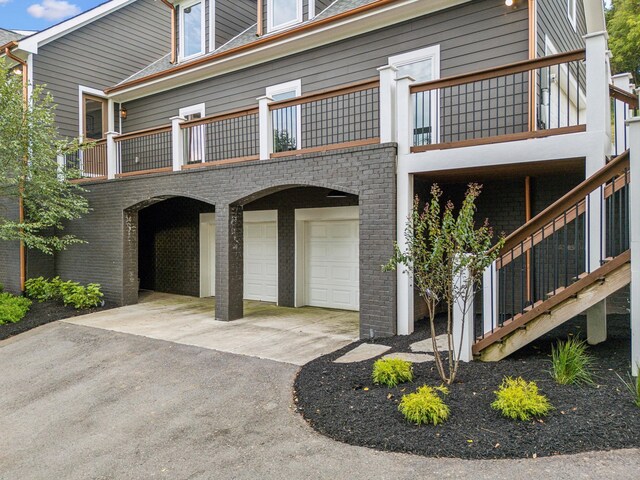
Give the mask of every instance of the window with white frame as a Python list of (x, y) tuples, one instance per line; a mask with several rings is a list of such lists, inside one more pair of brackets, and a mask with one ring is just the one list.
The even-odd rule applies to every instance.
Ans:
[[(397, 68), (397, 78), (411, 76), (418, 84), (440, 78), (440, 45), (433, 46), (389, 57), (389, 64)], [(438, 142), (438, 94), (435, 90), (430, 92), (420, 92), (412, 96), (413, 133), (412, 138), (414, 146), (433, 144)]]
[(577, 28), (577, 0), (567, 0), (567, 13), (569, 21), (575, 31)]
[[(280, 108), (274, 108), (271, 112), (272, 117), (273, 139), (273, 152), (275, 153), (300, 149), (301, 139), (301, 109), (299, 105)], [(275, 102), (292, 99), (301, 95), (301, 79), (272, 86), (266, 88), (266, 96), (271, 97)]]
[(179, 27), (180, 33), (180, 55), (181, 59), (188, 59), (205, 53), (205, 13), (204, 0), (187, 1), (180, 5), (180, 23)]
[(303, 11), (302, 0), (267, 0), (267, 9), (268, 31), (271, 31), (283, 28), (302, 22), (303, 18)]
[[(206, 157), (206, 125), (196, 125), (183, 129), (184, 139), (184, 157), (187, 164), (200, 163), (204, 162)], [(179, 115), (187, 121), (192, 121), (204, 118), (205, 114), (205, 103), (195, 105), (179, 109)]]

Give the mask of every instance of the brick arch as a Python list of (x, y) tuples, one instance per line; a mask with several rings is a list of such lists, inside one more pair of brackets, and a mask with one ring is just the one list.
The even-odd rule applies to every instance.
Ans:
[(340, 186), (326, 182), (296, 182), (296, 183), (276, 185), (268, 187), (262, 187), (256, 190), (243, 194), (243, 196), (228, 203), (233, 206), (242, 206), (260, 199), (264, 197), (290, 189), (297, 188), (321, 188), (329, 190), (334, 190), (357, 196), (359, 195), (359, 192), (355, 189), (348, 187)]
[(126, 212), (138, 212), (143, 209), (150, 206), (172, 198), (185, 198), (202, 202), (215, 206), (215, 202), (211, 199), (199, 196), (198, 195), (186, 194), (182, 192), (165, 192), (165, 193), (134, 201), (133, 203), (130, 202), (122, 209)]

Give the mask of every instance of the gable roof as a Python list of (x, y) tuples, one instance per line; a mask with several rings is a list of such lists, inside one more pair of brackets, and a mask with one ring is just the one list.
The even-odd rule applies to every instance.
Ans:
[(20, 39), (24, 38), (24, 35), (11, 30), (0, 28), (0, 45), (4, 45), (14, 41), (20, 40)]

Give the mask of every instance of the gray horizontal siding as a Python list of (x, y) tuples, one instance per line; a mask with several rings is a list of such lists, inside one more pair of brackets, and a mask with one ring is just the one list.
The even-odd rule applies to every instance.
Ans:
[(441, 76), (447, 76), (505, 64), (528, 58), (528, 13), (526, 9), (506, 10), (503, 0), (478, 0), (467, 4), (295, 55), (137, 100), (127, 103), (129, 116), (124, 123), (124, 130), (128, 132), (168, 123), (170, 117), (176, 115), (181, 107), (205, 102), (207, 116), (250, 105), (257, 105), (256, 98), (264, 94), (267, 86), (301, 78), (304, 93), (376, 77), (378, 67), (387, 64), (389, 56), (437, 44), (441, 45)]
[(244, 31), (250, 26), (255, 24), (257, 20), (257, 4), (256, 0), (215, 0), (216, 27), (215, 31), (216, 43), (216, 48), (226, 43), (240, 33)]
[(139, 0), (56, 40), (40, 48), (38, 54), (34, 56), (34, 82), (46, 85), (58, 106), (56, 112), (57, 125), (61, 134), (67, 136), (78, 136), (78, 85), (100, 89), (116, 84), (165, 54), (170, 49), (170, 18), (169, 11), (162, 3), (151, 0)]
[(549, 38), (558, 51), (560, 53), (577, 49), (584, 48), (585, 43), (583, 37), (586, 33), (586, 21), (583, 0), (577, 0), (577, 13), (576, 30), (574, 30), (569, 20), (567, 11), (568, 5), (567, 0), (538, 0), (537, 19), (538, 26), (537, 45), (538, 56), (545, 56), (545, 34)]

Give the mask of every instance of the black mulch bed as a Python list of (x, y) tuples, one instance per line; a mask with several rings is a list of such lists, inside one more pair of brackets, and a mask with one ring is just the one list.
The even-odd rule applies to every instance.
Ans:
[[(616, 373), (626, 378), (629, 370), (630, 348), (629, 316), (620, 315), (609, 318), (609, 339), (604, 343), (589, 349), (596, 362), (597, 387), (558, 386), (549, 376), (552, 339), (566, 338), (568, 334), (583, 335), (586, 321), (581, 317), (559, 328), (503, 361), (495, 363), (472, 362), (461, 366), (458, 378), (445, 400), (451, 409), (449, 420), (440, 426), (416, 426), (405, 421), (396, 408), (403, 393), (409, 393), (425, 383), (433, 386), (441, 384), (433, 362), (414, 364), (415, 382), (392, 388), (374, 386), (370, 378), (374, 359), (351, 364), (336, 364), (332, 361), (362, 342), (357, 342), (329, 355), (317, 359), (302, 367), (295, 381), (294, 394), (298, 409), (313, 428), (325, 435), (347, 443), (389, 451), (413, 453), (431, 457), (451, 457), (476, 459), (522, 458), (634, 447), (640, 447), (640, 409), (634, 406)], [(507, 420), (490, 407), (496, 389), (505, 376), (520, 376), (537, 382), (541, 392), (547, 395), (555, 410), (541, 421), (522, 422)], [(377, 342), (393, 347), (390, 352), (408, 352), (410, 344), (428, 337), (427, 322), (419, 322), (414, 335), (381, 340)]]
[(62, 304), (54, 302), (46, 302), (40, 303), (34, 300), (27, 315), (19, 322), (12, 324), (0, 325), (0, 341), (45, 324), (55, 321), (95, 312), (114, 307), (107, 304), (106, 306), (89, 309), (77, 310), (70, 306), (65, 306)]

